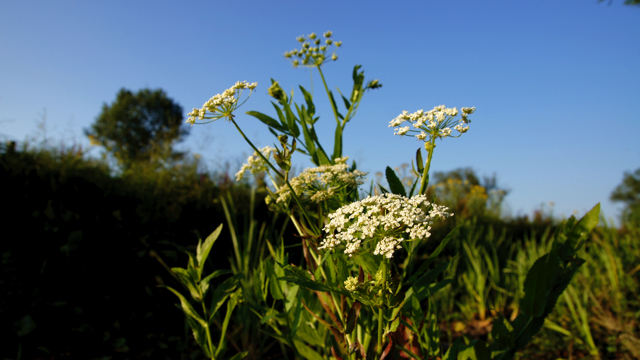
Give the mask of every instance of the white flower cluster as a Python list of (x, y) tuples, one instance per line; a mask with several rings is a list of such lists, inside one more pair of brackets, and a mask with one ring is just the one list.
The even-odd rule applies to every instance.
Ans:
[[(238, 100), (243, 89), (249, 89), (251, 92), (257, 86), (257, 82), (251, 83), (242, 80), (242, 82), (238, 82), (233, 86), (222, 93), (214, 96), (206, 102), (201, 109), (193, 108), (192, 112), (188, 113), (187, 123), (194, 124), (196, 120), (213, 119), (215, 120), (232, 115), (230, 114), (242, 104), (238, 105)], [(211, 116), (206, 116), (207, 112), (211, 113)]]
[[(455, 119), (459, 112), (456, 108), (447, 108), (442, 104), (429, 111), (420, 110), (411, 114), (405, 111), (390, 122), (389, 127), (395, 127), (394, 135), (404, 135), (413, 136), (423, 141), (428, 142), (435, 137), (445, 138), (451, 136), (451, 127), (459, 132), (458, 137), (463, 133), (467, 132), (470, 127), (461, 125), (470, 123), (469, 115), (475, 112), (475, 107), (469, 108), (463, 107), (461, 110), (461, 119)], [(399, 127), (405, 121), (411, 123), (416, 130), (411, 129), (409, 126)]]
[[(253, 155), (248, 157), (246, 165), (244, 163), (242, 167), (236, 174), (236, 181), (240, 181), (243, 177), (245, 172), (249, 171), (253, 174), (257, 174), (267, 170), (268, 166), (263, 159), (257, 152), (254, 152)], [(269, 146), (267, 146), (259, 150), (263, 154), (265, 158), (269, 159), (272, 153), (275, 149)]]
[[(348, 186), (357, 186), (364, 183), (363, 179), (367, 174), (359, 170), (349, 171), (347, 163), (348, 157), (335, 159), (336, 165), (326, 165), (318, 167), (305, 169), (301, 174), (290, 180), (290, 184), (297, 195), (305, 194), (309, 196), (312, 201), (317, 202), (325, 201), (341, 189)], [(285, 202), (289, 200), (291, 196), (291, 190), (286, 186), (281, 186), (276, 193), (277, 197), (276, 202)]]
[(363, 241), (372, 240), (379, 240), (375, 247), (374, 254), (381, 254), (388, 258), (392, 257), (395, 250), (400, 248), (400, 243), (405, 239), (424, 239), (430, 236), (429, 232), (432, 221), (438, 218), (442, 219), (452, 215), (445, 211), (449, 208), (430, 203), (424, 195), (419, 195), (412, 198), (408, 198), (395, 194), (386, 193), (380, 196), (369, 197), (342, 207), (329, 215), (330, 222), (322, 229), (328, 234), (322, 242), (319, 249), (332, 249), (341, 244), (345, 244), (345, 253), (351, 256), (359, 250)]

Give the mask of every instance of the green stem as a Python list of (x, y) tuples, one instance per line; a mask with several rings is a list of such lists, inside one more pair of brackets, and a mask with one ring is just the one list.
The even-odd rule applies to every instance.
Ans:
[(420, 190), (418, 194), (421, 195), (425, 194), (428, 186), (429, 180), (429, 173), (430, 165), (432, 158), (433, 152), (435, 148), (435, 137), (432, 137), (429, 149), (427, 149), (428, 155), (423, 171), (421, 182)]
[(233, 116), (230, 116), (229, 119), (235, 126), (241, 135), (245, 140), (273, 171), (283, 179), (288, 187), (295, 201), (296, 202), (308, 223), (313, 229), (317, 233), (314, 225), (311, 221), (295, 192), (287, 178), (278, 171), (268, 160), (262, 153), (248, 138), (240, 128), (233, 118)]
[(387, 271), (388, 265), (386, 260), (382, 260), (384, 265), (382, 270), (384, 275), (382, 294), (382, 306), (379, 310), (378, 315), (378, 327), (377, 350), (377, 358), (381, 357), (383, 345), (382, 340), (383, 340), (384, 320), (384, 312), (386, 305), (386, 300), (385, 302), (386, 297), (387, 277)]
[(317, 67), (318, 70), (324, 85), (325, 91), (326, 91), (332, 106), (333, 114), (334, 112), (334, 117), (336, 118), (337, 126), (341, 126), (341, 123), (338, 114), (336, 106), (337, 106), (334, 102), (330, 92), (320, 66)]
[(202, 302), (202, 305), (205, 317), (206, 325), (206, 332), (209, 349), (211, 353), (211, 360), (215, 360), (214, 351), (213, 347), (212, 342), (211, 334), (209, 326), (209, 318), (207, 310), (205, 306), (204, 302)]

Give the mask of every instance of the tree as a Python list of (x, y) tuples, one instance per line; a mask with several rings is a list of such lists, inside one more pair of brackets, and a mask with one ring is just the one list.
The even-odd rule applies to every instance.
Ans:
[(435, 172), (430, 182), (431, 186), (430, 192), (435, 193), (436, 202), (440, 204), (448, 207), (460, 218), (472, 216), (482, 216), (497, 217), (501, 216), (502, 208), (503, 203), (508, 191), (499, 187), (497, 183), (497, 179), (495, 175), (491, 177), (485, 177), (481, 180), (471, 168), (460, 168), (447, 172)]
[(639, 224), (640, 222), (640, 168), (633, 173), (625, 172), (622, 183), (617, 186), (612, 193), (610, 199), (615, 202), (622, 202), (626, 205), (622, 213), (622, 217), (623, 221), (627, 221)]
[(152, 91), (148, 89), (143, 89), (135, 93), (123, 88), (118, 93), (115, 101), (110, 105), (104, 104), (101, 112), (90, 129), (85, 129), (85, 134), (91, 139), (92, 143), (104, 146), (116, 159), (125, 170), (135, 163), (163, 160), (175, 160), (181, 158), (183, 154), (173, 150), (173, 142), (180, 141), (188, 134), (189, 128), (184, 125), (182, 107), (167, 96), (163, 90), (159, 89)]

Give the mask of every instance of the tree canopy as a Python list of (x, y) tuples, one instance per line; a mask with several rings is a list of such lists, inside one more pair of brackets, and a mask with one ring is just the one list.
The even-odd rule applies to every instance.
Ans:
[(109, 105), (105, 103), (100, 114), (90, 129), (85, 129), (85, 134), (91, 139), (92, 143), (104, 146), (115, 158), (124, 169), (129, 168), (133, 163), (160, 160), (178, 159), (183, 155), (173, 150), (173, 142), (180, 141), (188, 134), (189, 128), (184, 125), (182, 107), (167, 96), (163, 90), (159, 89), (155, 90), (143, 89), (135, 93), (123, 88), (118, 93), (114, 102)]
[(640, 223), (640, 168), (633, 172), (625, 172), (622, 183), (615, 188), (610, 197), (612, 201), (625, 203), (625, 207), (622, 214), (623, 221), (629, 221), (637, 223)]

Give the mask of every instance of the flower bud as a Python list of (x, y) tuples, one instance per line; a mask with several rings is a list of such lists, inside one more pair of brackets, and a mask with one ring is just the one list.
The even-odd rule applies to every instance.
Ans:
[[(277, 81), (276, 80), (268, 89), (268, 93), (269, 95), (277, 100), (283, 100), (286, 96), (285, 92), (283, 90), (279, 85)], [(298, 60), (294, 60), (294, 65), (295, 63)]]
[(315, 33), (311, 33), (309, 36), (309, 38), (313, 40), (316, 39), (316, 35)]
[(332, 36), (332, 31), (328, 31), (324, 33), (324, 37), (329, 38)]

